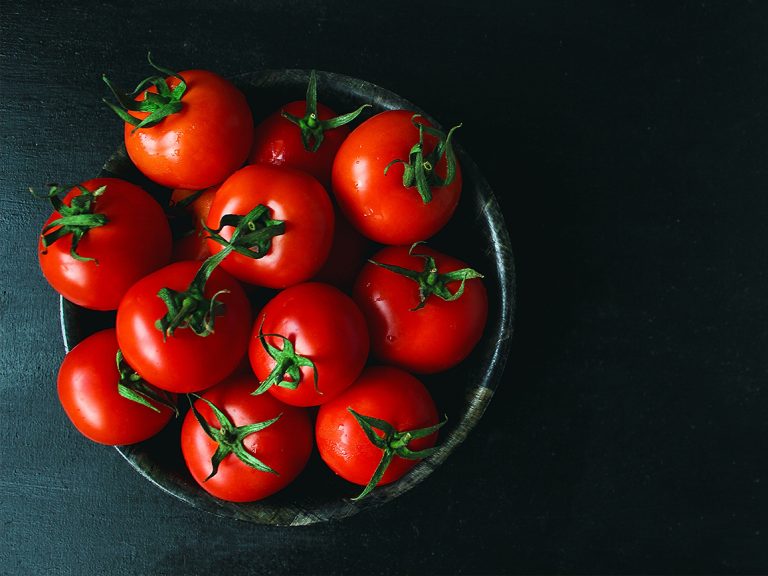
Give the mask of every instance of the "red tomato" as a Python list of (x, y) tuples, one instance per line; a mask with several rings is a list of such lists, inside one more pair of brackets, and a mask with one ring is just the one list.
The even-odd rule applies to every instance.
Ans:
[[(481, 337), (486, 323), (488, 306), (486, 289), (478, 277), (466, 281), (463, 294), (454, 301), (446, 301), (433, 294), (427, 297), (424, 306), (419, 309), (420, 297), (419, 284), (413, 280), (369, 262), (364, 266), (355, 282), (352, 295), (366, 318), (370, 333), (372, 355), (383, 362), (417, 373), (426, 374), (443, 371), (457, 364), (469, 354)], [(423, 246), (416, 246), (411, 256), (407, 247), (386, 247), (372, 257), (375, 262), (402, 267), (417, 272), (424, 271), (425, 260), (415, 254), (429, 255), (434, 259), (438, 273), (443, 274), (467, 268), (465, 263)], [(459, 289), (460, 281), (447, 282), (447, 289), (453, 294)]]
[[(140, 278), (168, 263), (171, 253), (171, 233), (163, 209), (147, 192), (135, 185), (116, 178), (97, 178), (85, 182), (81, 185), (91, 193), (106, 185), (105, 190), (92, 202), (93, 212), (106, 217), (106, 223), (89, 229), (80, 240), (75, 252), (82, 257), (95, 260), (81, 261), (71, 256), (73, 234), (67, 234), (44, 249), (41, 238), (39, 244), (39, 262), (44, 276), (54, 289), (70, 301), (83, 307), (100, 310), (114, 310), (129, 287)], [(65, 206), (70, 207), (74, 198), (81, 196), (81, 191), (74, 187), (63, 200)], [(46, 227), (61, 217), (61, 213), (57, 211), (46, 221)], [(50, 230), (55, 231), (61, 227), (57, 226)]]
[(218, 292), (217, 300), (224, 304), (224, 314), (215, 316), (215, 331), (206, 337), (198, 336), (189, 328), (179, 328), (164, 341), (164, 335), (155, 325), (156, 321), (167, 314), (167, 307), (157, 294), (160, 289), (165, 287), (178, 291), (185, 291), (200, 267), (200, 262), (186, 261), (169, 265), (147, 276), (132, 286), (123, 299), (117, 312), (116, 325), (118, 342), (127, 362), (148, 381), (160, 388), (174, 392), (189, 392), (203, 390), (222, 380), (237, 368), (247, 349), (251, 325), (251, 310), (247, 297), (238, 282), (223, 270), (214, 269), (205, 286), (204, 295), (208, 299)]
[[(394, 367), (379, 366), (366, 369), (354, 384), (334, 399), (320, 407), (315, 426), (317, 447), (322, 458), (336, 474), (355, 484), (366, 485), (372, 477), (382, 458), (382, 450), (373, 445), (352, 413), (349, 408), (362, 415), (386, 421), (399, 432), (423, 429), (438, 425), (438, 413), (430, 394), (421, 382), (410, 374)], [(390, 483), (398, 479), (415, 465), (416, 461), (395, 456), (377, 485)], [(425, 450), (435, 445), (437, 436), (435, 432), (427, 436), (411, 440), (406, 446), (413, 451)]]
[[(233, 252), (224, 259), (221, 266), (237, 278), (249, 283), (271, 288), (282, 288), (308, 280), (315, 275), (325, 262), (330, 250), (334, 228), (333, 208), (329, 196), (321, 185), (311, 176), (301, 171), (261, 164), (244, 167), (231, 176), (221, 185), (212, 203), (207, 224), (210, 229), (218, 229), (223, 215), (245, 215), (258, 205), (265, 205), (269, 210), (269, 217), (285, 224), (285, 232), (271, 238), (271, 246), (263, 257), (255, 259)], [(222, 245), (209, 238), (208, 243), (212, 255), (222, 251)], [(226, 241), (232, 237), (233, 227), (225, 226), (220, 234)]]
[(121, 396), (118, 391), (119, 374), (116, 363), (117, 341), (114, 329), (107, 329), (89, 336), (69, 352), (61, 365), (58, 376), (58, 395), (63, 409), (76, 428), (85, 436), (98, 443), (110, 445), (120, 445), (136, 443), (150, 438), (163, 429), (173, 415), (173, 411), (166, 406), (152, 401), (159, 412)]
[[(254, 141), (249, 158), (249, 163), (263, 163), (293, 168), (307, 172), (313, 176), (326, 187), (330, 187), (333, 160), (341, 144), (350, 132), (350, 127), (344, 126), (325, 131), (323, 140), (316, 152), (306, 150), (302, 141), (300, 128), (281, 115), (283, 111), (298, 117), (304, 117), (306, 113), (306, 102), (302, 100), (289, 103), (269, 116), (255, 128)], [(337, 116), (333, 110), (318, 102), (317, 107), (317, 120), (327, 120)]]
[[(332, 286), (319, 283), (303, 283), (283, 290), (270, 300), (256, 317), (249, 347), (249, 357), (256, 377), (262, 382), (267, 380), (277, 364), (276, 360), (265, 348), (264, 343), (284, 352), (293, 348), (293, 353), (314, 364), (314, 369), (305, 361), (300, 365), (296, 359), (287, 358), (274, 385), (267, 388), (270, 393), (285, 403), (300, 406), (318, 405), (330, 400), (353, 382), (361, 372), (367, 359), (369, 346), (367, 329), (363, 316), (351, 298)], [(292, 363), (298, 371), (299, 379), (296, 389), (275, 385), (285, 380), (293, 384), (296, 380), (284, 372)], [(259, 337), (260, 332), (264, 335), (263, 339)]]
[[(136, 129), (126, 121), (124, 133), (126, 149), (130, 158), (140, 171), (150, 179), (166, 187), (199, 190), (220, 183), (245, 162), (253, 141), (253, 122), (251, 112), (244, 95), (231, 82), (212, 72), (201, 70), (188, 70), (178, 74), (185, 80), (187, 87), (181, 98), (181, 111), (167, 116), (153, 126)], [(172, 91), (181, 81), (172, 75), (165, 80)], [(149, 114), (142, 112), (129, 112), (136, 118), (142, 120)], [(147, 91), (157, 94), (157, 89), (153, 86)], [(135, 99), (144, 99), (144, 93)]]
[(323, 266), (312, 280), (331, 284), (344, 291), (349, 292), (356, 277), (365, 262), (371, 243), (356, 230), (339, 210), (334, 208), (335, 224), (333, 239), (329, 254)]
[[(365, 236), (383, 244), (403, 245), (427, 239), (441, 229), (451, 217), (458, 203), (462, 182), (460, 168), (457, 161), (455, 177), (449, 185), (432, 187), (432, 199), (425, 204), (415, 186), (407, 188), (403, 185), (404, 164), (399, 162), (387, 167), (394, 160), (408, 161), (411, 149), (419, 140), (419, 131), (412, 122), (413, 111), (396, 110), (379, 113), (361, 124), (347, 137), (336, 155), (332, 171), (332, 189), (343, 212), (354, 226)], [(423, 136), (425, 157), (435, 148), (438, 139), (425, 132)], [(446, 155), (434, 167), (435, 173), (442, 178), (446, 173)], [(426, 126), (431, 126), (425, 118), (417, 118), (417, 122)]]
[(171, 197), (172, 207), (183, 206), (180, 210), (191, 219), (191, 226), (187, 229), (185, 234), (174, 242), (172, 258), (173, 261), (193, 260), (205, 260), (210, 254), (204, 230), (202, 225), (207, 219), (210, 207), (218, 187), (212, 187), (205, 190), (188, 205), (183, 205), (185, 200), (196, 191), (178, 189), (174, 190)]
[[(237, 446), (220, 463), (214, 475), (209, 477), (213, 470), (212, 458), (219, 445), (206, 432), (197, 420), (192, 410), (187, 413), (181, 430), (181, 447), (188, 469), (202, 488), (217, 498), (235, 502), (246, 502), (262, 499), (282, 489), (295, 479), (304, 468), (312, 451), (313, 435), (311, 418), (306, 410), (282, 404), (269, 394), (254, 396), (250, 393), (259, 383), (251, 376), (241, 376), (229, 379), (207, 391), (203, 396), (221, 411), (231, 426), (232, 434), (224, 434), (224, 443), (230, 442)], [(208, 425), (217, 432), (225, 427), (205, 400), (198, 399), (194, 405)], [(254, 458), (275, 472), (258, 470), (244, 463), (235, 453), (242, 448), (248, 458)], [(275, 418), (275, 422), (260, 430), (239, 437), (237, 428), (270, 421)]]

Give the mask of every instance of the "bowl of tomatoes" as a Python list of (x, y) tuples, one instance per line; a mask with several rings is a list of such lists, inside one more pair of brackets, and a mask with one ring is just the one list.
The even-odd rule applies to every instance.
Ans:
[[(263, 524), (298, 525), (341, 519), (392, 500), (428, 477), (458, 448), (482, 416), (502, 378), (512, 332), (515, 297), (515, 270), (507, 228), (493, 192), (473, 160), (438, 122), (413, 103), (372, 83), (335, 73), (298, 70), (267, 70), (234, 76), (232, 83), (243, 96), (255, 127), (248, 146), (228, 141), (222, 158), (198, 158), (212, 174), (170, 169), (137, 147), (136, 134), (169, 121), (152, 117), (171, 107), (180, 82), (187, 81), (188, 98), (203, 96), (186, 73), (149, 87), (161, 112), (135, 107), (122, 95), (125, 142), (106, 162), (98, 179), (80, 189), (81, 204), (108, 202), (107, 188), (143, 189), (166, 209), (171, 240), (148, 240), (175, 262), (154, 271), (138, 270), (124, 282), (118, 305), (83, 303), (77, 293), (61, 292), (61, 325), (67, 355), (59, 376), (59, 392), (65, 411), (86, 436), (114, 446), (137, 472), (171, 495), (210, 513)], [(117, 364), (104, 362), (103, 370), (120, 374), (122, 415), (153, 405), (150, 437), (136, 441), (131, 432), (99, 438), (100, 430), (87, 431), (77, 403), (76, 373), (86, 358), (120, 347)], [(78, 264), (86, 265), (99, 223), (95, 229), (65, 246), (61, 259), (78, 250)], [(403, 126), (410, 130), (406, 149), (396, 132)], [(376, 194), (394, 180), (401, 184), (389, 194)], [(333, 234), (324, 230), (322, 220), (335, 219)], [(44, 241), (40, 251), (53, 253), (53, 241)], [(217, 124), (226, 124), (228, 111), (219, 110)], [(99, 339), (90, 352), (84, 344)], [(108, 268), (109, 255), (98, 266)], [(198, 120), (198, 130), (211, 119)]]

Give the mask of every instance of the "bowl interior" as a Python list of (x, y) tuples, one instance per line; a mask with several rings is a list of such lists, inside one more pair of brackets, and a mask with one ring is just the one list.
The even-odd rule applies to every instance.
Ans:
[[(440, 411), (448, 416), (448, 422), (441, 431), (438, 452), (418, 464), (399, 481), (376, 489), (359, 503), (349, 500), (361, 489), (334, 475), (324, 464), (315, 450), (306, 469), (296, 481), (280, 493), (255, 503), (237, 504), (217, 500), (198, 487), (185, 468), (178, 440), (182, 418), (178, 418), (157, 436), (145, 442), (116, 448), (138, 472), (162, 489), (198, 508), (215, 514), (264, 524), (301, 525), (347, 517), (363, 509), (379, 505), (393, 499), (425, 478), (462, 442), (481, 417), (500, 381), (508, 351), (513, 321), (515, 274), (508, 232), (493, 193), (471, 158), (456, 143), (455, 148), (461, 166), (464, 183), (459, 207), (450, 223), (428, 242), (430, 246), (459, 258), (484, 274), (489, 298), (489, 319), (485, 334), (471, 356), (454, 369), (437, 375), (421, 378), (431, 392)], [(438, 125), (435, 119), (398, 95), (365, 81), (337, 74), (318, 72), (318, 99), (339, 112), (346, 112), (366, 103), (372, 104), (359, 121), (383, 110), (404, 108), (420, 112)], [(247, 95), (257, 123), (285, 103), (304, 98), (309, 72), (304, 70), (247, 72), (232, 79)], [(70, 349), (89, 334), (114, 324), (115, 314), (90, 311), (61, 300), (61, 325), (66, 350)], [(165, 202), (171, 192), (147, 180), (133, 165), (122, 146), (104, 164), (102, 175), (118, 177), (134, 182)]]

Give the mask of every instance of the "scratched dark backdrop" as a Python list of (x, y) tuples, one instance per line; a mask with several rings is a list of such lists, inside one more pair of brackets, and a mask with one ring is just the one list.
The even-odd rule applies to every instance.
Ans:
[[(768, 4), (747, 2), (638, 3), (545, 1), (475, 2), (170, 1), (160, 3), (0, 2), (0, 267), (0, 574), (358, 573), (751, 573), (768, 571), (768, 478), (766, 462), (768, 347), (768, 171)], [(208, 68), (227, 75), (264, 68), (318, 68), (371, 80), (417, 103), (445, 123), (464, 122), (458, 139), (485, 172), (506, 214), (518, 264), (519, 303), (513, 348), (504, 381), (479, 427), (438, 472), (395, 502), (337, 524), (279, 530), (208, 516), (163, 493), (135, 474), (114, 450), (83, 442), (66, 420), (55, 396), (55, 376), (63, 354), (58, 322), (58, 300), (37, 271), (35, 237), (49, 209), (26, 193), (26, 187), (91, 178), (120, 141), (120, 126), (102, 104), (104, 71), (126, 86), (145, 76), (148, 50), (169, 67)]]

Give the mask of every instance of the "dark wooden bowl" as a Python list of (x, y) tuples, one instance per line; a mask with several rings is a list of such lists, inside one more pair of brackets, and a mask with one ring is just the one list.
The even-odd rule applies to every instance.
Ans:
[[(462, 259), (484, 274), (489, 297), (489, 320), (484, 336), (470, 357), (450, 371), (422, 379), (431, 391), (440, 411), (448, 416), (448, 422), (441, 431), (438, 452), (418, 464), (398, 482), (375, 489), (366, 499), (356, 502), (349, 500), (361, 489), (334, 475), (314, 453), (306, 469), (296, 481), (280, 493), (256, 503), (236, 504), (217, 500), (201, 489), (186, 470), (179, 445), (180, 417), (152, 440), (134, 445), (117, 447), (118, 452), (142, 475), (163, 490), (198, 508), (215, 514), (263, 524), (284, 525), (302, 525), (348, 517), (363, 509), (375, 507), (392, 500), (427, 477), (460, 445), (482, 416), (500, 382), (508, 352), (512, 330), (515, 295), (515, 271), (507, 228), (491, 189), (470, 157), (456, 144), (456, 153), (461, 164), (464, 182), (460, 204), (452, 221), (429, 242), (430, 246)], [(372, 104), (362, 118), (387, 109), (408, 109), (420, 112), (437, 124), (435, 120), (411, 103), (391, 92), (365, 81), (333, 73), (318, 72), (318, 99), (340, 112), (351, 110), (364, 103)], [(248, 96), (256, 123), (288, 101), (303, 99), (310, 72), (302, 70), (248, 72), (233, 79)], [(61, 299), (61, 325), (67, 351), (91, 333), (114, 324), (114, 313), (99, 313), (83, 309)], [(140, 185), (163, 200), (170, 192), (150, 182), (136, 170), (122, 147), (104, 165), (102, 175), (120, 177)]]

